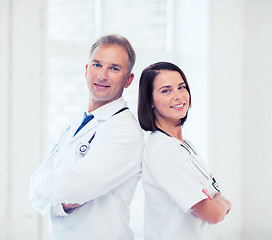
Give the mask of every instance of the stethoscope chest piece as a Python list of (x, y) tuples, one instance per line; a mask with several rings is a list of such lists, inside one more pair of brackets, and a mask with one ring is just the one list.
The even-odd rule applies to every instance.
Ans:
[(89, 146), (87, 144), (83, 144), (81, 145), (80, 145), (79, 149), (79, 153), (84, 156), (85, 156), (89, 149)]

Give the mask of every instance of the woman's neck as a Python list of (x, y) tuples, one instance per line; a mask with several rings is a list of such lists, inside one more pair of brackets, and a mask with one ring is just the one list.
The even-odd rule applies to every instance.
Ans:
[(184, 143), (183, 137), (182, 134), (182, 128), (179, 124), (178, 126), (173, 124), (167, 123), (162, 123), (156, 122), (156, 127), (157, 127), (165, 132), (171, 136), (179, 140), (183, 143)]

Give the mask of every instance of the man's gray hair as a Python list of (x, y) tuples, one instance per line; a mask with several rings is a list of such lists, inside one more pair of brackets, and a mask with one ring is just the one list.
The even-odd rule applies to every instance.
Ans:
[(127, 51), (129, 60), (128, 67), (128, 74), (131, 73), (133, 67), (135, 63), (136, 57), (136, 56), (135, 52), (130, 43), (126, 38), (120, 35), (116, 34), (112, 34), (110, 35), (106, 35), (99, 38), (92, 46), (90, 52), (90, 58), (94, 52), (96, 48), (102, 45), (118, 45), (122, 47)]

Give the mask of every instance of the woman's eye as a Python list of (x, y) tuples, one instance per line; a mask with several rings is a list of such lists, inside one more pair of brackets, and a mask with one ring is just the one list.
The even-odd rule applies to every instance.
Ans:
[(168, 93), (170, 91), (168, 89), (164, 89), (163, 91), (162, 89), (162, 93)]
[(186, 89), (186, 86), (184, 85), (182, 86), (181, 86), (178, 88), (179, 90), (184, 89)]

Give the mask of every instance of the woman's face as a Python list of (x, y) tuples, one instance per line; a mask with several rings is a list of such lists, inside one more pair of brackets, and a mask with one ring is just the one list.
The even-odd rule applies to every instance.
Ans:
[(180, 119), (185, 117), (189, 108), (189, 104), (190, 96), (186, 88), (186, 84), (183, 79), (179, 72), (175, 71), (165, 70), (161, 70), (159, 74), (155, 78), (153, 84), (153, 109), (155, 116), (156, 120), (159, 124), (163, 122), (173, 123), (175, 126), (180, 123)]

